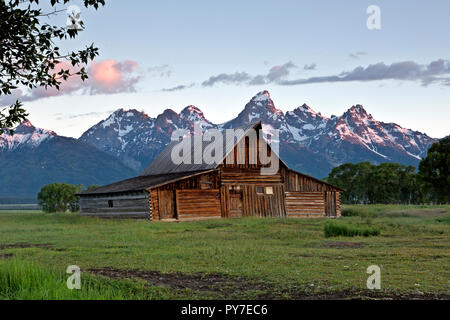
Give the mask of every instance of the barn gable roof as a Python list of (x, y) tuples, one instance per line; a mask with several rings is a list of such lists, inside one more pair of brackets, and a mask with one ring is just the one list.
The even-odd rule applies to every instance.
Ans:
[[(225, 130), (218, 131), (222, 134), (223, 144), (222, 162), (218, 163), (214, 162), (210, 164), (205, 161), (200, 161), (203, 163), (196, 164), (194, 160), (194, 150), (201, 150), (201, 154), (211, 143), (210, 141), (203, 141), (203, 139), (193, 139), (190, 141), (186, 139), (182, 141), (172, 141), (153, 161), (140, 175), (143, 176), (159, 174), (164, 174), (195, 171), (216, 169), (220, 165), (236, 144), (249, 134), (249, 131), (261, 125), (261, 121), (259, 121), (235, 128), (236, 136), (227, 136)], [(181, 143), (186, 143), (187, 148), (191, 149), (190, 155), (186, 156), (181, 164), (175, 164), (172, 160), (172, 152), (175, 146), (179, 145)]]

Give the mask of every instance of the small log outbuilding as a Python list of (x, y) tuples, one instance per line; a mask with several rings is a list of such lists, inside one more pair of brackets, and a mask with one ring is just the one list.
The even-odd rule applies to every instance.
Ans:
[[(240, 127), (242, 133), (234, 138), (231, 144), (224, 145), (223, 158), (221, 162), (193, 164), (175, 164), (170, 157), (178, 142), (171, 142), (139, 176), (79, 193), (81, 211), (81, 215), (112, 217), (146, 218), (153, 221), (182, 221), (250, 216), (265, 217), (337, 217), (341, 216), (340, 193), (343, 189), (291, 169), (272, 151), (264, 139), (257, 138), (257, 145), (249, 143), (248, 134), (250, 130), (262, 130), (261, 122)], [(280, 164), (275, 174), (266, 175), (261, 173), (262, 166), (260, 159), (252, 161), (252, 156), (257, 153), (251, 148), (260, 148), (264, 143), (268, 154)], [(193, 145), (193, 149), (198, 148), (205, 149), (205, 143), (200, 141), (200, 145)]]

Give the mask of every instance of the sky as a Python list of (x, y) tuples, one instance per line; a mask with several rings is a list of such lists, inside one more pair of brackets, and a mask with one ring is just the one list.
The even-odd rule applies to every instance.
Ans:
[[(32, 123), (36, 126), (54, 130), (61, 135), (76, 137), (118, 108), (144, 110), (150, 117), (155, 117), (169, 107), (179, 113), (187, 104), (199, 107), (211, 122), (222, 123), (235, 117), (258, 91), (268, 90), (277, 108), (287, 112), (305, 103), (315, 110), (327, 116), (340, 115), (353, 105), (360, 104), (377, 120), (397, 123), (404, 127), (424, 132), (433, 137), (440, 138), (450, 133), (450, 0), (422, 1), (405, 0), (390, 1), (372, 0), (324, 1), (276, 0), (218, 1), (204, 0), (182, 1), (106, 0), (107, 4), (98, 10), (84, 8), (81, 1), (72, 2), (80, 7), (80, 16), (86, 27), (77, 38), (57, 45), (66, 50), (75, 50), (94, 43), (101, 53), (88, 67), (90, 78), (84, 83), (76, 79), (70, 80), (60, 92), (39, 90), (17, 92), (15, 96), (23, 99)], [(59, 25), (66, 25), (67, 16), (64, 12), (50, 21)], [(367, 9), (374, 5), (380, 9), (380, 15), (377, 21), (373, 11)], [(372, 28), (379, 21), (379, 29), (369, 29), (367, 20)]]

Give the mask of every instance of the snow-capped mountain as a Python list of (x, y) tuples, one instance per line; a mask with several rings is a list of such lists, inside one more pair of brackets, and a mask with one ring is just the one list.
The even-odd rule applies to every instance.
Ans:
[(106, 119), (93, 126), (80, 137), (81, 141), (92, 144), (98, 148), (118, 158), (128, 166), (136, 170), (143, 170), (170, 141), (171, 133), (177, 129), (187, 129), (193, 132), (195, 123), (202, 131), (213, 128), (232, 128), (262, 119), (263, 127), (278, 129), (280, 134), (280, 149), (281, 157), (294, 168), (320, 178), (325, 177), (333, 166), (348, 162), (371, 161), (375, 163), (386, 162), (397, 162), (409, 165), (417, 165), (432, 143), (437, 141), (423, 133), (403, 128), (396, 124), (377, 121), (360, 105), (353, 106), (340, 116), (326, 117), (305, 104), (285, 113), (276, 107), (268, 91), (262, 91), (255, 95), (245, 106), (236, 118), (221, 124), (214, 124), (207, 120), (200, 109), (191, 105), (183, 109), (179, 114), (169, 108), (155, 118), (133, 109), (129, 110), (119, 109)]
[(25, 120), (25, 121), (15, 128), (14, 136), (7, 133), (0, 135), (0, 150), (14, 150), (14, 149), (26, 146), (33, 147), (37, 147), (43, 142), (47, 140), (51, 139), (56, 136), (56, 133), (52, 131), (34, 127), (29, 120)]
[(137, 172), (121, 163), (117, 158), (91, 145), (73, 138), (59, 136), (55, 132), (35, 127), (27, 120), (16, 127), (14, 135), (4, 134), (0, 135), (0, 197), (26, 197), (35, 198), (41, 187), (47, 184), (57, 182), (65, 182), (77, 185), (82, 184), (86, 186), (93, 184), (101, 185), (134, 176)]
[(128, 110), (121, 109), (117, 110), (106, 119), (88, 129), (78, 140), (91, 144), (104, 151), (118, 158), (129, 167), (139, 171), (144, 169), (165, 146), (170, 142), (172, 133), (178, 129), (184, 129), (194, 132), (196, 126), (203, 131), (208, 129), (217, 127), (205, 118), (202, 111), (194, 106), (187, 106), (179, 114), (170, 109), (166, 109), (163, 113), (153, 119), (143, 112), (140, 112), (134, 109)]

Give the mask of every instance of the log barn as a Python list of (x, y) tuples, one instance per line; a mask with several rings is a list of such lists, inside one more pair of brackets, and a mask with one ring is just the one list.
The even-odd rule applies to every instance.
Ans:
[[(139, 176), (79, 193), (80, 201), (81, 215), (125, 218), (146, 218), (152, 221), (182, 221), (253, 216), (260, 217), (337, 217), (341, 216), (340, 201), (340, 193), (343, 189), (291, 169), (272, 151), (266, 141), (258, 136), (256, 145), (249, 143), (248, 134), (250, 130), (258, 132), (262, 129), (261, 121), (239, 128), (241, 133), (235, 137), (229, 147), (225, 146), (222, 161), (211, 164), (204, 163), (198, 164), (174, 164), (171, 157), (175, 142), (169, 144)], [(264, 166), (259, 159), (250, 161), (254, 154), (252, 148), (260, 148), (264, 143), (266, 152), (280, 163), (275, 174), (263, 175), (260, 170)], [(195, 147), (206, 148), (203, 141)]]

